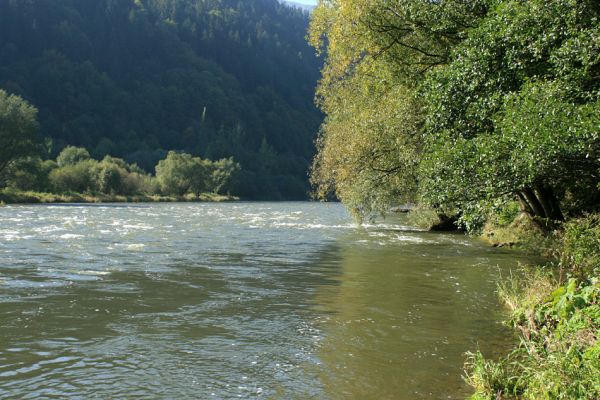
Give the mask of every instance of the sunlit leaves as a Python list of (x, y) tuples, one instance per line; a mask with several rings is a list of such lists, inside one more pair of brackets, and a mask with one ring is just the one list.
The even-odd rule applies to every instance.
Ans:
[(454, 49), (451, 63), (429, 74), (424, 90), (427, 105), (426, 144), (421, 166), (423, 195), (433, 204), (460, 203), (493, 199), (529, 187), (542, 186), (565, 190), (577, 180), (598, 180), (598, 133), (599, 129), (598, 103), (600, 47), (598, 43), (598, 7), (584, 1), (566, 0), (541, 1), (500, 1), (478, 27), (469, 32), (468, 38)]
[(465, 2), (461, 1), (429, 2), (406, 0), (394, 2), (383, 0), (323, 0), (315, 11), (308, 40), (319, 50), (326, 50), (326, 63), (317, 93), (317, 101), (327, 116), (318, 141), (318, 154), (313, 165), (312, 180), (321, 198), (333, 192), (360, 217), (374, 210), (385, 211), (390, 205), (415, 199), (421, 138), (419, 134), (423, 124), (423, 108), (416, 90), (427, 71), (445, 62), (453, 45), (461, 40), (471, 25), (485, 9), (484, 1)]

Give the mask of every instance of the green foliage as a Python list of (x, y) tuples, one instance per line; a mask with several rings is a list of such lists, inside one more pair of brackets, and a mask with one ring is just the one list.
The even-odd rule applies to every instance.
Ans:
[(567, 223), (559, 250), (561, 254), (561, 265), (570, 277), (566, 282), (560, 282), (552, 271), (542, 269), (526, 270), (523, 276), (514, 276), (504, 281), (499, 288), (499, 295), (512, 310), (509, 324), (521, 332), (521, 344), (507, 356), (496, 362), (484, 359), (480, 354), (472, 355), (466, 364), (467, 381), (476, 391), (474, 399), (516, 398), (521, 399), (596, 399), (600, 397), (600, 346), (598, 334), (600, 330), (600, 279), (598, 275), (600, 260), (598, 216), (594, 215)]
[(15, 95), (10, 95), (5, 91), (0, 88), (0, 174), (15, 160), (35, 153), (38, 144), (37, 137), (37, 109), (32, 106), (20, 97)]
[[(233, 157), (249, 171), (250, 182), (234, 182), (233, 191), (252, 198), (297, 198), (299, 194), (289, 182), (302, 182), (301, 197), (305, 198), (309, 188), (306, 172), (314, 153), (313, 141), (322, 117), (312, 102), (320, 64), (305, 39), (309, 15), (274, 0), (241, 1), (237, 0), (98, 0), (94, 1), (56, 0), (2, 1), (0, 5), (0, 86), (25, 97), (39, 108), (41, 137), (52, 137), (58, 150), (68, 145), (86, 147), (97, 160), (110, 153), (149, 171), (172, 149), (214, 160)], [(264, 136), (274, 151), (274, 160), (262, 160), (259, 150)]]
[(427, 73), (450, 60), (452, 48), (464, 39), (468, 30), (485, 14), (488, 1), (460, 1), (426, 2), (414, 0), (405, 0), (397, 2), (364, 0), (321, 1), (312, 18), (309, 39), (319, 52), (326, 50), (327, 56), (317, 94), (319, 104), (327, 116), (317, 143), (318, 152), (311, 175), (318, 197), (327, 198), (334, 192), (359, 219), (373, 211), (385, 212), (390, 206), (416, 200), (417, 189), (420, 184), (418, 174), (423, 141), (420, 135), (425, 116), (421, 97), (417, 90)]
[(492, 226), (496, 228), (503, 228), (511, 226), (516, 226), (515, 222), (517, 218), (522, 211), (518, 202), (514, 201), (513, 196), (504, 196), (502, 197), (486, 201), (470, 202), (462, 204), (461, 213), (459, 220), (459, 224), (464, 227), (467, 232), (474, 234), (480, 234), (486, 227)]
[(495, 222), (500, 226), (504, 227), (512, 224), (521, 212), (518, 202), (514, 201), (510, 201), (510, 202), (502, 204), (501, 207), (497, 208), (494, 213), (495, 218)]
[(14, 161), (7, 169), (4, 174), (6, 186), (14, 189), (26, 191), (35, 190), (46, 191), (50, 191), (51, 187), (49, 179), (50, 172), (58, 166), (54, 160), (47, 160), (43, 161), (37, 157), (26, 157)]
[(600, 214), (589, 215), (589, 216), (571, 221), (564, 226), (563, 250), (562, 252), (561, 263), (565, 266), (569, 267), (574, 276), (582, 277), (589, 276), (593, 276), (600, 277)]
[(96, 166), (95, 172), (95, 188), (102, 193), (114, 194), (123, 192), (123, 182), (127, 172), (125, 169), (114, 163), (103, 161)]
[(321, 2), (313, 17), (310, 34), (311, 43), (320, 50), (327, 48), (327, 57), (318, 91), (318, 103), (327, 115), (318, 143), (318, 152), (311, 176), (321, 198), (332, 192), (359, 215), (416, 197), (415, 193), (433, 209), (453, 208), (461, 210), (461, 223), (470, 231), (480, 230), (497, 199), (518, 199), (523, 211), (537, 218), (542, 226), (552, 227), (565, 216), (563, 210), (574, 213), (597, 208), (600, 193), (597, 188), (600, 159), (598, 80), (600, 54), (598, 21), (600, 10), (594, 2), (567, 0), (445, 2), (340, 0)]
[(436, 224), (440, 223), (440, 219), (438, 213), (434, 210), (420, 206), (417, 206), (409, 211), (407, 215), (406, 221), (408, 225), (414, 226), (423, 229), (429, 229)]
[(101, 162), (89, 157), (89, 153), (84, 148), (68, 147), (61, 152), (57, 159), (60, 163), (50, 160), (43, 161), (34, 157), (20, 159), (13, 163), (4, 175), (8, 186), (14, 190), (5, 196), (9, 202), (13, 199), (18, 202), (28, 201), (16, 192), (31, 192), (29, 198), (34, 202), (46, 202), (50, 193), (42, 194), (36, 191), (54, 192), (64, 196), (54, 196), (58, 201), (65, 201), (73, 196), (85, 196), (95, 199), (109, 198), (122, 201), (118, 196), (152, 196), (161, 193), (178, 196), (171, 199), (184, 199), (185, 195), (192, 193), (196, 199), (221, 199), (217, 194), (229, 185), (240, 167), (232, 158), (219, 160), (214, 162), (184, 153), (170, 152), (165, 159), (160, 161), (156, 167), (157, 177), (151, 176), (134, 164), (129, 164), (122, 159), (110, 156), (105, 156)]
[[(152, 194), (158, 193), (158, 186), (153, 177), (146, 173), (134, 164), (127, 164), (123, 159), (107, 156), (101, 161), (93, 160), (85, 148), (67, 147), (59, 155), (56, 163), (49, 161), (43, 163), (54, 167), (50, 170), (47, 170), (46, 175), (49, 185), (48, 190), (60, 193), (99, 193), (107, 195), (129, 195)], [(30, 189), (39, 190), (43, 187), (35, 185)], [(20, 188), (25, 190), (28, 188)]]
[(478, 351), (474, 353), (467, 353), (467, 359), (465, 363), (465, 369), (469, 373), (465, 376), (465, 380), (476, 392), (471, 398), (471, 400), (494, 400), (503, 398), (502, 395), (511, 395), (519, 393), (518, 382), (519, 376), (511, 376), (507, 365), (510, 360), (501, 360), (497, 362), (485, 359), (482, 353)]
[(214, 193), (222, 193), (223, 190), (234, 177), (236, 173), (240, 171), (241, 166), (232, 159), (234, 158), (226, 158), (228, 159), (223, 159), (213, 162), (208, 162), (208, 183), (207, 188)]
[[(600, 386), (597, 378), (600, 373), (600, 347), (597, 336), (600, 326), (600, 308), (598, 301), (600, 294), (600, 287), (597, 282), (591, 285), (578, 286), (573, 279), (567, 285), (559, 287), (553, 291), (551, 296), (540, 299), (535, 303), (522, 307), (513, 314), (513, 322), (523, 332), (522, 343), (510, 354), (497, 362), (485, 359), (479, 354), (470, 357), (466, 365), (467, 381), (476, 391), (473, 399), (495, 399), (502, 398), (537, 399), (543, 398), (556, 399), (597, 399), (600, 394)], [(528, 319), (519, 316), (523, 309), (527, 310)], [(523, 301), (517, 296), (517, 302)]]
[[(523, 191), (530, 212), (543, 218), (563, 219), (555, 195), (566, 191), (579, 179), (594, 187), (600, 162), (598, 130), (598, 81), (595, 77), (598, 63), (598, 47), (580, 44), (581, 37), (591, 37), (598, 29), (598, 8), (593, 3), (560, 0), (546, 1), (499, 1), (477, 28), (469, 32), (468, 37), (453, 50), (451, 63), (429, 74), (424, 86), (427, 108), (426, 143), (421, 169), (423, 179), (421, 189), (424, 197), (434, 204), (463, 203), (484, 201)], [(564, 66), (579, 64), (577, 77)]]
[(52, 170), (49, 176), (50, 182), (54, 190), (59, 193), (63, 193), (74, 192), (81, 193), (93, 191), (95, 189), (96, 177), (95, 171), (96, 171), (98, 164), (97, 160), (87, 159), (74, 164), (69, 164)]
[(188, 192), (191, 186), (190, 178), (191, 174), (191, 167), (194, 163), (192, 155), (186, 154), (181, 154), (173, 151), (168, 153), (167, 157), (159, 162), (156, 167), (156, 176), (162, 192), (168, 194), (182, 195)]
[(72, 146), (68, 146), (61, 151), (56, 160), (59, 167), (62, 167), (70, 165), (74, 165), (82, 161), (91, 159), (89, 152), (84, 148)]
[(233, 158), (219, 160), (215, 162), (192, 156), (186, 153), (169, 152), (166, 158), (158, 163), (156, 167), (156, 177), (162, 192), (166, 194), (172, 194), (181, 196), (191, 192), (197, 197), (203, 192), (219, 193), (230, 181), (234, 175), (240, 168), (239, 164), (234, 161)]

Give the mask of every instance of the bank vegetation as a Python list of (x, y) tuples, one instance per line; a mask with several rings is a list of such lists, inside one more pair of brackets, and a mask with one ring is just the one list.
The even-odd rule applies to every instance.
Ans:
[(66, 146), (54, 160), (44, 156), (45, 149), (37, 134), (37, 109), (18, 96), (0, 90), (0, 197), (0, 201), (7, 203), (88, 202), (161, 201), (189, 201), (234, 199), (229, 193), (231, 183), (241, 166), (231, 158), (212, 161), (181, 152), (171, 151), (155, 167), (155, 174), (150, 174), (138, 166), (108, 155), (99, 160), (94, 159), (84, 147)]
[(547, 265), (527, 268), (525, 275), (517, 275), (499, 291), (513, 310), (509, 323), (521, 333), (521, 343), (504, 360), (490, 361), (477, 352), (469, 358), (467, 378), (479, 399), (522, 398), (600, 398), (598, 367), (600, 360), (598, 341), (600, 318), (598, 311), (600, 176), (600, 2), (588, 0), (454, 0), (430, 2), (415, 0), (321, 0), (312, 18), (309, 40), (326, 59), (316, 98), (326, 117), (320, 132), (311, 177), (318, 199), (340, 198), (359, 220), (375, 213), (385, 213), (393, 206), (409, 203), (472, 234), (481, 234), (495, 246), (520, 246), (548, 257)]

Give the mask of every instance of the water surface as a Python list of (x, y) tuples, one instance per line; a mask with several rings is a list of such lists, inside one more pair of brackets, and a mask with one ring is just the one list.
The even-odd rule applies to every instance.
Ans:
[(231, 203), (221, 204), (88, 205), (74, 206), (12, 206), (0, 208), (0, 398), (57, 398), (167, 398), (362, 399), (460, 399), (470, 392), (461, 379), (464, 352), (480, 347), (488, 356), (512, 340), (509, 332), (499, 324), (504, 314), (494, 293), (498, 273), (515, 266), (517, 253), (490, 248), (466, 236), (420, 232), (404, 226), (401, 220), (384, 221), (358, 228), (339, 204), (291, 203)]

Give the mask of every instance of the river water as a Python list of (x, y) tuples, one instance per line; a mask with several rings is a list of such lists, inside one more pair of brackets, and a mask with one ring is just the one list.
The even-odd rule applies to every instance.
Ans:
[(10, 206), (0, 208), (0, 398), (197, 399), (464, 399), (470, 392), (461, 379), (465, 351), (480, 349), (488, 356), (504, 349), (514, 338), (500, 323), (504, 313), (494, 294), (498, 274), (516, 265), (517, 252), (490, 248), (474, 239), (460, 235), (427, 233), (409, 229), (398, 219), (357, 227), (340, 204), (294, 203), (187, 204), (40, 206)]

